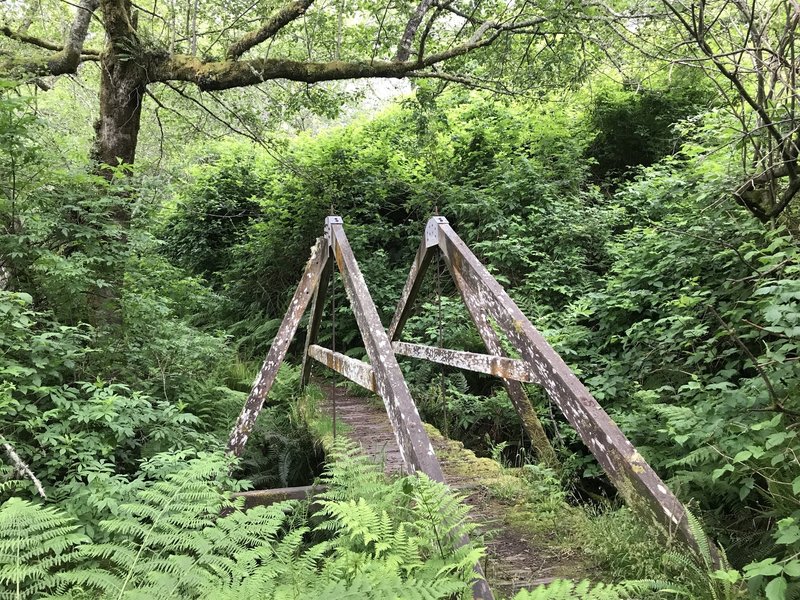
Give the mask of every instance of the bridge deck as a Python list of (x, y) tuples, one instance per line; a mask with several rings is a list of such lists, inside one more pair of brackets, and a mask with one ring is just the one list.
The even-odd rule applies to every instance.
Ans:
[[(555, 544), (533, 539), (530, 532), (522, 531), (504, 520), (510, 507), (491, 494), (489, 487), (490, 476), (485, 477), (471, 469), (465, 472), (465, 464), (489, 463), (489, 459), (479, 459), (459, 442), (444, 438), (435, 428), (428, 426), (429, 435), (449, 486), (462, 496), (466, 496), (465, 502), (471, 506), (470, 514), (482, 533), (487, 534), (488, 559), (484, 567), (487, 578), (496, 595), (501, 596), (548, 583), (556, 578), (580, 579), (586, 576), (586, 569), (579, 554), (567, 552)], [(380, 400), (372, 396), (367, 397), (354, 395), (342, 386), (335, 389), (330, 385), (322, 384), (326, 399), (322, 408), (330, 415), (333, 410), (332, 398), (335, 392), (337, 421), (348, 438), (360, 443), (365, 452), (384, 464), (387, 474), (402, 472), (402, 461), (388, 417)], [(497, 471), (496, 462), (487, 471)]]

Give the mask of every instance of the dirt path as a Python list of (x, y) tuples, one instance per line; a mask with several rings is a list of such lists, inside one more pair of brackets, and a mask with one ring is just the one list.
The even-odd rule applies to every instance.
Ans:
[[(434, 427), (426, 426), (448, 485), (465, 498), (465, 502), (472, 507), (470, 513), (482, 533), (487, 536), (487, 559), (483, 569), (497, 598), (510, 596), (522, 589), (527, 589), (548, 583), (556, 578), (583, 579), (585, 570), (579, 550), (567, 550), (555, 540), (546, 540), (509, 522), (512, 504), (499, 498), (491, 491), (499, 478), (509, 477), (495, 461), (478, 458), (459, 442), (444, 438)], [(356, 396), (344, 388), (321, 384), (326, 397), (323, 409), (331, 416), (333, 411), (332, 397), (336, 393), (336, 416), (344, 434), (349, 438), (360, 443), (366, 453), (383, 463), (387, 473), (401, 472), (402, 462), (392, 429), (384, 408), (375, 397)]]

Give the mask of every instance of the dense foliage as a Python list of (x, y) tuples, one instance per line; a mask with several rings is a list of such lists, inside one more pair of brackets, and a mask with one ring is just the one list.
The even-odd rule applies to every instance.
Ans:
[[(660, 119), (679, 118), (667, 100), (660, 105), (637, 96), (643, 92), (617, 90), (614, 95), (564, 104), (539, 103), (536, 108), (501, 102), (478, 94), (450, 93), (426, 102), (412, 102), (320, 137), (297, 140), (280, 163), (264, 156), (243, 187), (258, 185), (261, 216), (240, 232), (213, 276), (230, 303), (226, 317), (235, 329), (270, 336), (324, 215), (331, 209), (346, 216), (349, 235), (379, 309), (388, 322), (426, 217), (437, 207), (503, 282), (526, 314), (530, 315), (653, 465), (681, 496), (703, 510), (736, 564), (748, 565), (753, 585), (796, 570), (798, 492), (800, 488), (795, 424), (798, 413), (798, 253), (792, 222), (768, 229), (724, 197), (736, 173), (725, 150), (709, 156), (705, 148), (724, 140), (721, 115), (712, 108), (675, 125), (676, 150), (607, 191), (593, 183), (592, 155), (601, 160), (630, 147), (630, 141), (610, 134), (641, 110), (640, 126), (663, 136)], [(483, 378), (445, 372), (443, 385), (438, 368), (416, 365), (406, 371), (426, 417), (477, 447), (506, 440), (524, 451), (518, 422), (505, 393)], [(442, 266), (432, 269), (418, 315), (408, 322), (407, 340), (479, 351), (480, 343)], [(217, 146), (220, 158), (188, 188), (165, 229), (171, 257), (205, 245), (195, 212), (210, 182), (229, 177), (230, 156), (254, 156), (244, 147)], [(588, 492), (603, 486), (598, 469), (561, 418), (551, 412), (544, 397), (532, 389), (568, 467), (563, 476)], [(365, 355), (345, 297), (337, 300), (337, 344), (357, 357)], [(244, 194), (227, 202), (243, 207), (254, 198)], [(273, 281), (275, 286), (253, 290), (252, 281)], [(678, 88), (675, 104), (687, 94)], [(672, 91), (652, 91), (667, 99)]]
[[(22, 94), (17, 83), (0, 85), (0, 454), (0, 597), (449, 597), (468, 595), (473, 566), (484, 550), (479, 542), (455, 549), (452, 539), (471, 530), (464, 507), (442, 487), (423, 478), (388, 479), (344, 445), (327, 462), (310, 421), (322, 394), (312, 386), (301, 395), (297, 367), (284, 366), (241, 461), (232, 463), (221, 452), (259, 362), (274, 336), (325, 215), (340, 214), (384, 324), (390, 320), (426, 221), (434, 212), (444, 215), (583, 381), (650, 463), (725, 549), (730, 564), (714, 565), (710, 553), (658, 547), (623, 508), (594, 459), (540, 388), (527, 388), (559, 457), (560, 471), (533, 464), (531, 447), (505, 391), (491, 378), (402, 359), (401, 364), (424, 419), (479, 453), (518, 470), (526, 484), (507, 493), (529, 520), (568, 521), (567, 501), (602, 516), (580, 520), (584, 551), (597, 569), (596, 582), (559, 583), (520, 594), (518, 598), (743, 597), (782, 600), (800, 595), (800, 255), (795, 205), (763, 219), (782, 191), (760, 189), (761, 214), (735, 193), (749, 177), (756, 188), (753, 152), (771, 164), (779, 158), (746, 110), (718, 91), (721, 83), (682, 67), (652, 76), (626, 54), (630, 75), (616, 82), (604, 66), (575, 78), (568, 89), (519, 98), (422, 82), (377, 113), (308, 133), (207, 141), (195, 138), (162, 169), (116, 166), (98, 171), (81, 158), (47, 149), (70, 138), (52, 125), (65, 110)], [(403, 336), (409, 341), (480, 352), (484, 349), (442, 262), (434, 260)], [(240, 512), (229, 494), (242, 488), (304, 485), (323, 473), (328, 489), (318, 510), (298, 502)], [(366, 355), (346, 295), (335, 282), (336, 349), (358, 359)], [(333, 344), (330, 302), (320, 343)], [(257, 121), (252, 96), (236, 98), (255, 112), (241, 115), (240, 122)], [(164, 152), (153, 143), (142, 151), (151, 157)]]

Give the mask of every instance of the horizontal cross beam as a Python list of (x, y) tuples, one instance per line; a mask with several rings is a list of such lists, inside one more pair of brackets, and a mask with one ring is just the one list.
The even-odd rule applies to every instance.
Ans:
[(374, 370), (369, 364), (347, 356), (315, 344), (309, 346), (308, 351), (309, 356), (333, 370), (339, 373), (351, 381), (372, 392), (377, 394), (377, 389)]
[(539, 378), (524, 361), (499, 356), (474, 353), (396, 341), (391, 344), (395, 354), (429, 361), (475, 372), (483, 373), (510, 380), (532, 383), (539, 383)]

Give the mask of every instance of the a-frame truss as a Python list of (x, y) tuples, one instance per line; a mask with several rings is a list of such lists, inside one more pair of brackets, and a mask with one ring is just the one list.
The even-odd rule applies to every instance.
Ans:
[[(676, 535), (696, 549), (698, 542), (690, 527), (686, 510), (575, 375), (520, 310), (505, 291), (450, 226), (446, 218), (437, 216), (430, 219), (387, 333), (383, 326), (346, 236), (341, 217), (326, 217), (324, 236), (317, 239), (299, 285), (229, 439), (228, 451), (240, 455), (305, 311), (313, 297), (313, 304), (304, 351), (302, 378), (305, 385), (309, 378), (311, 357), (382, 397), (407, 471), (422, 471), (436, 481), (444, 481), (442, 470), (394, 355), (408, 356), (493, 375), (500, 376), (542, 462), (555, 465), (555, 454), (520, 382), (539, 384), (581, 437), (628, 505), (653, 521), (670, 537)], [(406, 343), (398, 341), (431, 260), (437, 250), (442, 256), (489, 354), (485, 355)], [(371, 363), (367, 364), (316, 344), (328, 283), (334, 262), (339, 270)], [(499, 329), (521, 358), (515, 359), (503, 356)], [(479, 581), (474, 588), (476, 598), (492, 597), (487, 585)]]
[[(693, 547), (697, 548), (697, 541), (690, 527), (685, 508), (664, 483), (557, 353), (530, 322), (501, 286), (455, 232), (444, 217), (433, 217), (427, 223), (425, 235), (406, 283), (389, 331), (392, 340), (398, 338), (411, 311), (413, 302), (433, 253), (438, 247), (471, 316), (491, 355), (502, 354), (498, 335), (493, 323), (501, 330), (522, 360), (506, 362), (494, 362), (492, 356), (482, 356), (478, 359), (449, 351), (394, 342), (395, 353), (416, 356), (462, 368), (464, 361), (472, 360), (469, 369), (484, 372), (486, 366), (512, 386), (509, 394), (524, 424), (533, 410), (519, 381), (531, 381), (541, 386), (575, 429), (629, 506), (653, 521), (670, 537), (677, 535)], [(520, 374), (521, 362), (526, 366)]]

